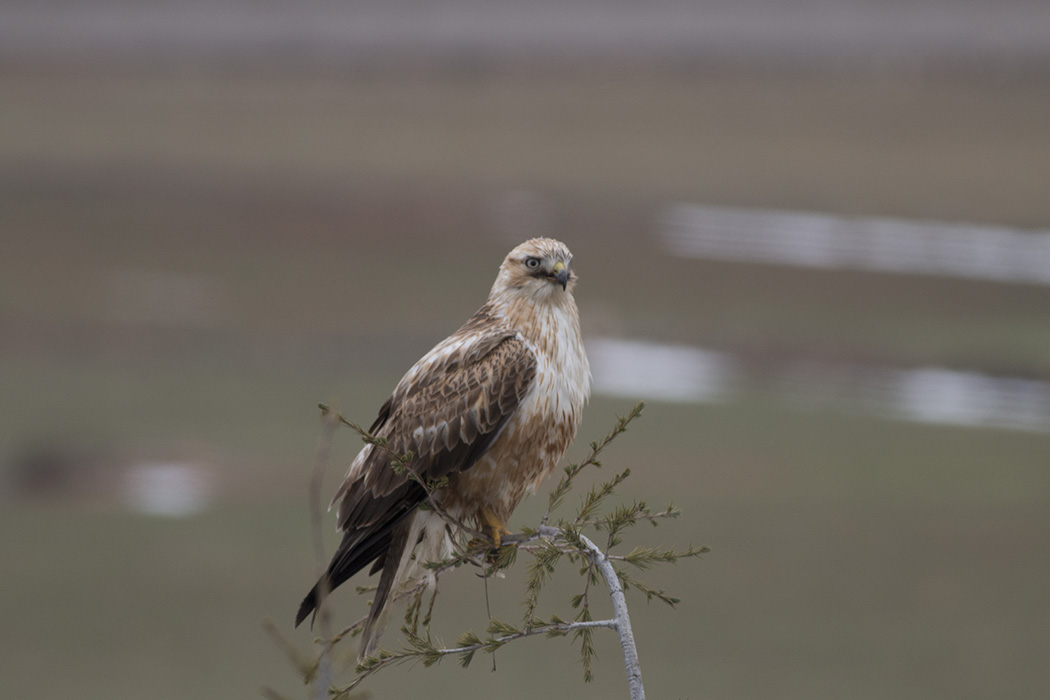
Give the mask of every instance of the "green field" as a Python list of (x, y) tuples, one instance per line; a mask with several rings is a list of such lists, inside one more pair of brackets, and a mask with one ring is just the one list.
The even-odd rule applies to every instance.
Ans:
[[(1050, 287), (677, 260), (662, 253), (654, 235), (659, 207), (677, 201), (1050, 227), (1045, 165), (1050, 159), (1050, 94), (1045, 85), (960, 80), (730, 75), (655, 70), (634, 72), (507, 70), (468, 75), (420, 71), (363, 73), (96, 69), (50, 66), (7, 71), (0, 79), (0, 548), (0, 698), (255, 697), (264, 685), (298, 698), (308, 694), (262, 628), (271, 619), (304, 649), (312, 635), (291, 629), (292, 613), (314, 574), (306, 487), (318, 433), (317, 401), (336, 401), (347, 416), (366, 423), (406, 367), (478, 307), (512, 239), (493, 212), (507, 190), (538, 191), (554, 213), (542, 230), (570, 243), (581, 278), (577, 295), (587, 334), (681, 343), (738, 353), (761, 366), (796, 359), (909, 367), (929, 365), (1050, 380)], [(648, 693), (652, 698), (1043, 698), (1050, 692), (1044, 661), (1049, 651), (1050, 433), (931, 426), (796, 407), (758, 390), (714, 406), (653, 403), (605, 459), (609, 469), (633, 468), (622, 496), (682, 506), (681, 520), (637, 533), (637, 544), (709, 544), (713, 553), (649, 576), (683, 600), (677, 611), (630, 597)], [(535, 697), (553, 682), (570, 698), (626, 697), (618, 647), (612, 634), (599, 638), (595, 683), (585, 686), (568, 640), (529, 640), (462, 670), (455, 664), (379, 675), (365, 686), (377, 697)], [(166, 519), (131, 512), (117, 496), (124, 468), (159, 459), (207, 466), (219, 493), (212, 507), (187, 519)], [(481, 581), (464, 571), (445, 580), (434, 630), (447, 640), (486, 624)], [(597, 396), (585, 415), (582, 438), (597, 439), (634, 401)], [(520, 612), (521, 576), (490, 586), (494, 614), (513, 620)], [(336, 442), (328, 494), (357, 445), (349, 432)], [(357, 619), (363, 603), (348, 589), (333, 600), (340, 620)], [(552, 590), (542, 613), (567, 612), (568, 577)], [(542, 496), (522, 505), (513, 526), (529, 525), (541, 510)], [(59, 466), (42, 486), (29, 473), (43, 455)]]

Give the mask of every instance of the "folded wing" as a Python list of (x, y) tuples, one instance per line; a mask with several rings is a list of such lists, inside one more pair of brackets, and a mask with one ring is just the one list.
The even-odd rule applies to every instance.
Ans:
[[(373, 572), (400, 560), (403, 547), (415, 545), (394, 537), (396, 527), (426, 500), (426, 490), (412, 474), (394, 469), (394, 456), (412, 454), (407, 468), (427, 483), (469, 469), (487, 451), (521, 403), (536, 374), (536, 359), (527, 344), (510, 332), (476, 333), (464, 338), (458, 350), (425, 356), (405, 377), (382, 407), (370, 433), (387, 440), (387, 449), (366, 445), (333, 500), (339, 502), (338, 525), (345, 534), (326, 572), (302, 602), (296, 618), (297, 626), (316, 608), (321, 591), (330, 592), (373, 561)], [(377, 615), (385, 602), (394, 577), (383, 572), (370, 615)]]

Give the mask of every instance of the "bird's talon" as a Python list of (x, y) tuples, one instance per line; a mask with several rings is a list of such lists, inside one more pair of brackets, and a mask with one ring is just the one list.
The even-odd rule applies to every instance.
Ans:
[(490, 537), (496, 550), (500, 547), (503, 537), (512, 533), (507, 529), (491, 509), (486, 506), (481, 511), (478, 517), (481, 527)]

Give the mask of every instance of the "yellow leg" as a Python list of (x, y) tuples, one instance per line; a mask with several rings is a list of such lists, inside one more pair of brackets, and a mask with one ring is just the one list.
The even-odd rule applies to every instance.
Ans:
[(495, 547), (499, 547), (503, 536), (511, 534), (511, 531), (507, 529), (490, 508), (486, 506), (480, 511), (478, 519), (483, 529), (487, 531), (493, 541)]

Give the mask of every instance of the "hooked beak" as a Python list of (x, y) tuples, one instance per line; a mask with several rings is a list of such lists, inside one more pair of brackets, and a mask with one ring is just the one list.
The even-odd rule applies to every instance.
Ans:
[(566, 290), (569, 277), (569, 271), (565, 263), (559, 261), (554, 264), (552, 271), (554, 279), (562, 286), (563, 290)]

